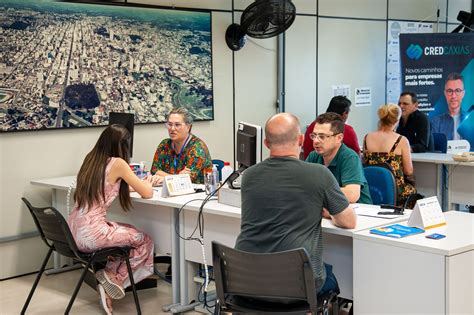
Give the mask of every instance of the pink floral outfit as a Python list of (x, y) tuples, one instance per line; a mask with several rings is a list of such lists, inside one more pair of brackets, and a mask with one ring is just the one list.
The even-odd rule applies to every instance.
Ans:
[[(92, 252), (101, 248), (117, 246), (130, 246), (134, 248), (130, 251), (129, 259), (133, 273), (135, 283), (139, 282), (153, 273), (153, 258), (154, 244), (151, 238), (145, 233), (128, 224), (108, 221), (106, 217), (107, 210), (119, 193), (120, 184), (122, 179), (120, 179), (114, 184), (108, 183), (107, 178), (111, 167), (117, 158), (111, 158), (108, 163), (105, 173), (106, 178), (104, 190), (105, 196), (105, 200), (94, 204), (87, 209), (75, 207), (68, 218), (68, 223), (79, 250), (86, 252)], [(115, 257), (110, 257), (107, 262), (105, 269), (110, 275), (114, 275), (118, 281), (123, 284), (124, 289), (130, 284), (125, 260)]]

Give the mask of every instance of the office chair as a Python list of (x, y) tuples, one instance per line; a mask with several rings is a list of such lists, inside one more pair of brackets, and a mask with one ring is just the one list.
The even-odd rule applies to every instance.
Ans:
[(41, 277), (45, 269), (45, 267), (53, 251), (65, 256), (75, 259), (84, 265), (84, 269), (76, 286), (64, 314), (69, 314), (74, 301), (87, 273), (90, 268), (94, 268), (94, 263), (106, 261), (108, 256), (124, 257), (127, 265), (130, 282), (134, 297), (137, 314), (141, 314), (140, 306), (131, 268), (129, 258), (129, 253), (132, 247), (112, 247), (100, 249), (91, 253), (87, 253), (81, 252), (78, 248), (66, 221), (59, 211), (52, 207), (37, 208), (32, 206), (28, 199), (22, 198), (22, 200), (27, 206), (32, 216), (39, 233), (49, 250), (43, 262), (25, 303), (20, 314), (25, 314), (25, 313)]
[(222, 179), (222, 169), (224, 166), (224, 161), (219, 159), (213, 159), (212, 162), (213, 165), (214, 163), (217, 167), (219, 179), (220, 182)]
[(446, 153), (447, 151), (447, 138), (445, 134), (441, 133), (433, 133), (434, 145), (434, 151), (437, 152)]
[(435, 151), (434, 142), (434, 138), (433, 133), (430, 132), (429, 134), (428, 145), (428, 150), (426, 151), (431, 152), (437, 152)]
[(214, 314), (219, 314), (223, 311), (233, 313), (237, 312), (265, 314), (270, 313), (303, 313), (310, 312), (314, 314), (320, 313), (327, 314), (329, 310), (329, 304), (332, 303), (334, 315), (339, 313), (337, 294), (332, 292), (327, 296), (318, 301), (316, 294), (315, 281), (308, 253), (303, 248), (273, 253), (250, 253), (234, 249), (213, 241), (212, 246), (213, 263), (216, 287), (217, 300)]
[(387, 167), (381, 165), (373, 166), (375, 165), (364, 166), (364, 174), (367, 180), (369, 186), (369, 190), (372, 198), (373, 204), (378, 205), (382, 204), (397, 205), (398, 190), (395, 178), (391, 170)]

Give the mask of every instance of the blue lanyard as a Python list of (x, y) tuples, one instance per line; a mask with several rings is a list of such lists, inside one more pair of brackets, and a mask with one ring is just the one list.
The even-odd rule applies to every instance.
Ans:
[(186, 139), (177, 156), (175, 154), (174, 161), (174, 168), (176, 172), (177, 168), (177, 157), (179, 160), (181, 153), (182, 155), (182, 153), (188, 142), (188, 140), (190, 136), (190, 134), (189, 134)]

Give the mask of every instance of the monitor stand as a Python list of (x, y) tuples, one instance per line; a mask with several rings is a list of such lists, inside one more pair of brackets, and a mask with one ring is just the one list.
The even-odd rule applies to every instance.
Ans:
[(242, 175), (238, 176), (235, 180), (229, 182), (229, 186), (233, 189), (240, 189), (241, 187), (241, 183)]
[(240, 166), (240, 168), (231, 175), (229, 177), (229, 187), (232, 189), (240, 189), (241, 187), (241, 182), (244, 171), (248, 168), (244, 166)]

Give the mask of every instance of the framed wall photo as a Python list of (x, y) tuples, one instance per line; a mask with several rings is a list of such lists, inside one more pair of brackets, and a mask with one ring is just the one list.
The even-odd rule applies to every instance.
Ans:
[(212, 72), (212, 55), (211, 12), (202, 10), (174, 9), (114, 2), (80, 3), (49, 0), (0, 0), (2, 48), (0, 56), (0, 132), (46, 129), (86, 127), (108, 125), (108, 112), (134, 113), (136, 124), (164, 122), (166, 114), (174, 107), (185, 107), (191, 112), (195, 120), (210, 120), (214, 119)]

